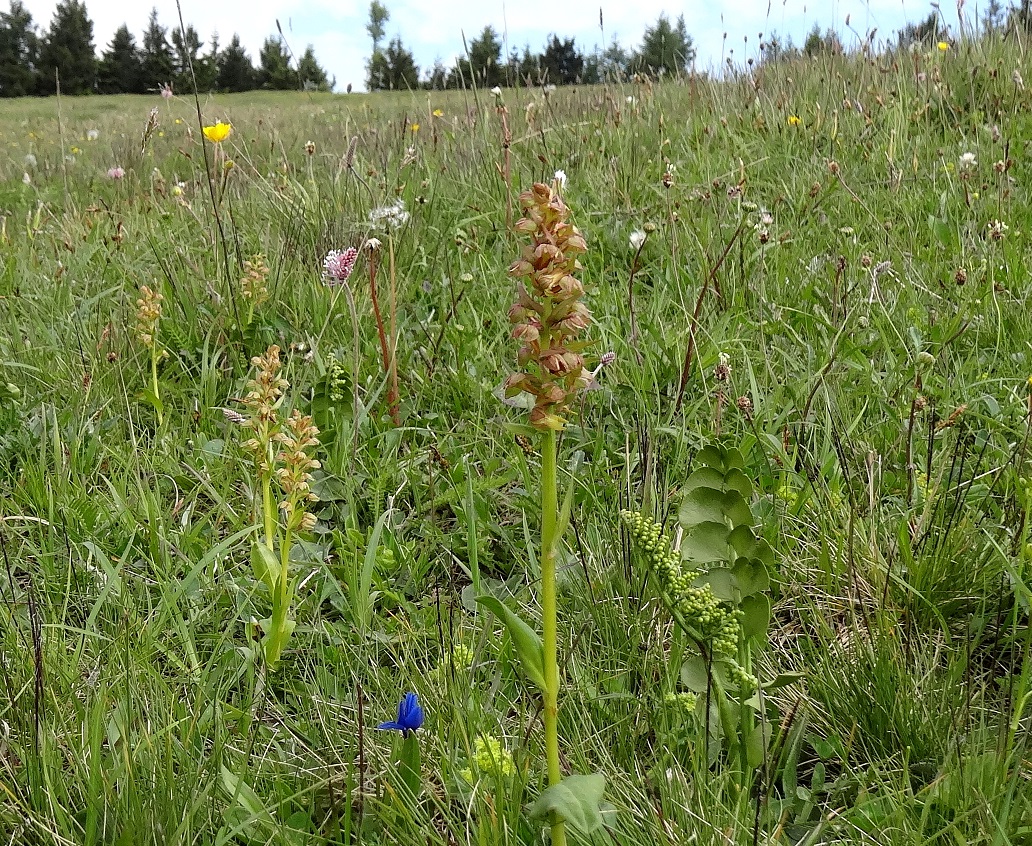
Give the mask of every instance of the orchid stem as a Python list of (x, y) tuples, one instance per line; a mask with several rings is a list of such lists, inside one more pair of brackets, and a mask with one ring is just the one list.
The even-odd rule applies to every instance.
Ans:
[[(561, 781), (558, 735), (558, 702), (559, 686), (557, 652), (557, 621), (556, 554), (559, 539), (556, 535), (558, 510), (556, 456), (557, 448), (555, 431), (549, 429), (544, 432), (542, 440), (541, 489), (542, 533), (541, 564), (541, 600), (543, 624), (544, 722), (548, 783), (552, 787)], [(551, 817), (551, 846), (566, 846), (564, 821), (553, 811)]]

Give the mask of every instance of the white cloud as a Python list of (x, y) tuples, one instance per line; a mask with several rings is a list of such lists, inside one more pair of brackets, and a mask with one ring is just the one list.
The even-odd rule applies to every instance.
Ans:
[[(775, 30), (800, 44), (814, 21), (841, 31), (847, 45), (856, 39), (844, 29), (847, 15), (852, 29), (861, 35), (877, 27), (880, 38), (889, 38), (906, 21), (924, 18), (931, 9), (905, 7), (902, 0), (839, 0), (835, 2), (792, 0), (714, 0), (708, 3), (686, 4), (660, 0), (637, 0), (633, 3), (602, 0), (604, 31), (599, 28), (599, 0), (568, 0), (559, 16), (555, 0), (491, 0), (384, 0), (392, 16), (386, 26), (386, 41), (398, 34), (424, 70), (439, 56), (447, 63), (462, 53), (462, 30), (470, 41), (490, 24), (510, 48), (540, 50), (549, 34), (575, 38), (582, 52), (617, 38), (626, 49), (639, 43), (645, 28), (663, 12), (673, 18), (682, 13), (697, 46), (699, 67), (718, 67), (731, 50), (738, 61), (758, 54), (759, 32), (767, 36)], [(183, 0), (183, 17), (206, 41), (215, 30), (224, 46), (236, 32), (254, 60), (264, 39), (276, 33), (277, 19), (297, 56), (312, 42), (318, 58), (342, 90), (349, 82), (361, 89), (371, 42), (365, 30), (369, 5), (363, 0), (242, 0)], [(94, 25), (94, 39), (99, 52), (105, 48), (117, 28), (125, 22), (139, 39), (151, 10), (146, 3), (85, 0)], [(47, 29), (57, 0), (24, 0), (38, 27)], [(179, 25), (175, 4), (164, 0), (157, 4), (160, 23), (170, 29)], [(955, 26), (955, 12), (947, 20)]]

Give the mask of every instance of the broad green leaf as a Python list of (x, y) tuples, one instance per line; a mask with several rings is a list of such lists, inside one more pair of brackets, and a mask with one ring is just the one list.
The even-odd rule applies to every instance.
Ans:
[(746, 597), (766, 590), (769, 586), (770, 581), (766, 566), (758, 559), (739, 559), (735, 564), (732, 570), (742, 597)]
[(683, 539), (681, 546), (681, 555), (685, 560), (706, 563), (716, 561), (726, 561), (729, 557), (730, 549), (728, 545), (729, 528), (723, 523), (705, 522), (693, 526)]
[(724, 456), (720, 447), (714, 444), (709, 444), (698, 452), (695, 459), (708, 467), (718, 470), (722, 475), (725, 469), (724, 460)]
[(738, 525), (731, 532), (728, 539), (731, 545), (739, 557), (758, 559), (769, 568), (774, 567), (774, 552), (764, 539), (756, 537), (753, 528), (747, 525)]
[(706, 522), (723, 522), (725, 506), (723, 492), (715, 488), (702, 486), (693, 489), (685, 496), (679, 511), (679, 520), (682, 526), (687, 527)]
[(709, 570), (694, 580), (693, 585), (700, 588), (708, 583), (717, 599), (723, 602), (737, 602), (740, 592), (736, 579), (732, 572), (726, 568), (717, 567)]
[(251, 548), (251, 563), (256, 578), (264, 584), (271, 593), (275, 588), (276, 578), (281, 567), (281, 563), (273, 550), (269, 549), (264, 542), (254, 541)]
[[(680, 676), (683, 684), (693, 693), (702, 694), (708, 690), (710, 677), (705, 660), (699, 655), (690, 656), (682, 665)], [(726, 688), (727, 684), (726, 670), (723, 662), (715, 659), (710, 667), (712, 674), (721, 685)]]
[(735, 447), (725, 447), (722, 451), (723, 466), (726, 473), (731, 470), (736, 469), (744, 471), (745, 467), (744, 457), (739, 449)]
[(743, 635), (746, 640), (761, 638), (765, 635), (770, 622), (771, 608), (769, 598), (763, 594), (753, 594), (743, 599), (739, 607), (743, 613), (742, 626)]
[(725, 490), (734, 490), (747, 500), (752, 496), (752, 482), (744, 473), (741, 469), (736, 468), (732, 468), (725, 474), (723, 486)]
[(697, 488), (709, 488), (720, 491), (724, 490), (724, 477), (722, 473), (714, 468), (704, 467), (696, 470), (690, 475), (685, 484), (684, 491), (689, 492)]
[(691, 490), (685, 497), (679, 512), (680, 525), (687, 527), (704, 522), (723, 522), (729, 519), (733, 525), (747, 524), (751, 525), (753, 521), (752, 514), (745, 500), (735, 491), (724, 492), (710, 487), (699, 487)]
[(540, 637), (527, 622), (496, 597), (489, 595), (478, 596), (476, 601), (499, 619), (505, 626), (522, 663), (523, 669), (528, 678), (542, 693), (545, 689), (543, 647)]
[(570, 775), (543, 791), (530, 809), (530, 816), (535, 819), (544, 819), (554, 812), (569, 826), (582, 834), (590, 834), (602, 827), (603, 819), (601, 805), (606, 783), (604, 775), (597, 773), (587, 775)]

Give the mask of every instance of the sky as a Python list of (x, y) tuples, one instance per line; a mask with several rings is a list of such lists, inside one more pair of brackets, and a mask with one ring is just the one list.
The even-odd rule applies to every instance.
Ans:
[[(847, 46), (857, 43), (869, 30), (878, 29), (877, 39), (888, 38), (906, 23), (924, 19), (932, 9), (930, 0), (699, 0), (677, 3), (670, 0), (566, 0), (560, 3), (555, 0), (383, 0), (390, 13), (385, 41), (399, 35), (424, 71), (439, 57), (448, 66), (463, 53), (462, 34), (471, 41), (488, 25), (493, 27), (509, 50), (529, 44), (533, 52), (541, 52), (549, 35), (575, 38), (578, 48), (585, 53), (617, 39), (626, 50), (639, 44), (644, 30), (664, 12), (672, 19), (682, 14), (698, 51), (697, 66), (700, 70), (719, 68), (729, 56), (739, 63), (758, 54), (759, 36), (775, 31), (801, 45), (814, 22), (838, 30)], [(362, 91), (371, 42), (365, 28), (368, 18), (369, 0), (181, 0), (184, 22), (193, 24), (204, 40), (217, 31), (224, 46), (236, 31), (254, 62), (265, 38), (276, 33), (277, 18), (295, 56), (312, 43), (318, 59), (341, 91), (349, 84)], [(84, 0), (94, 26), (94, 40), (99, 54), (108, 45), (115, 30), (125, 22), (139, 41), (153, 4), (164, 27), (179, 26), (176, 4), (167, 0)], [(57, 0), (23, 0), (40, 30), (48, 28)], [(954, 33), (957, 25), (956, 5), (947, 0), (942, 3), (943, 16)], [(969, 19), (980, 13), (973, 1), (963, 11)], [(599, 25), (600, 6), (604, 31)]]

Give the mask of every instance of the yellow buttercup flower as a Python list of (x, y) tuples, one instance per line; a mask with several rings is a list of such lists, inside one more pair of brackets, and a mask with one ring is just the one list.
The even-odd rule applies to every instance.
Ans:
[(787, 121), (790, 126), (798, 126), (802, 124), (802, 120), (797, 116), (793, 114), (788, 116)]
[(418, 123), (412, 123), (410, 126), (410, 130), (414, 133), (418, 132), (420, 128), (420, 124)]
[(214, 126), (203, 126), (203, 135), (212, 143), (220, 143), (228, 138), (232, 131), (232, 125), (228, 123), (223, 123), (218, 120)]
[(439, 109), (435, 109), (432, 113), (433, 117), (439, 118), (443, 116), (444, 114), (443, 110)]
[(939, 51), (944, 52), (948, 50), (950, 46), (948, 42), (942, 41), (937, 42), (937, 47)]

